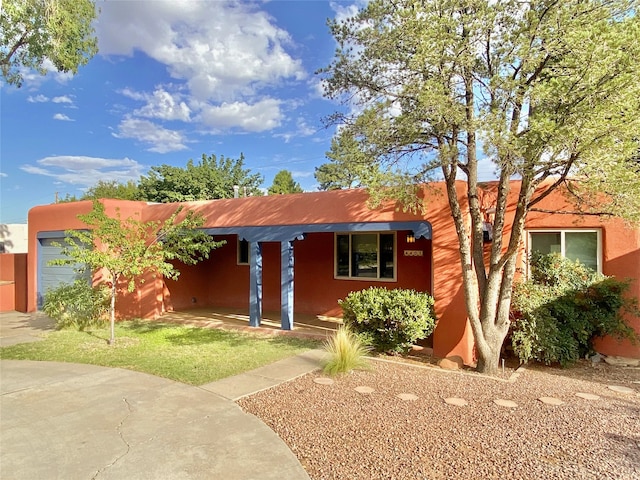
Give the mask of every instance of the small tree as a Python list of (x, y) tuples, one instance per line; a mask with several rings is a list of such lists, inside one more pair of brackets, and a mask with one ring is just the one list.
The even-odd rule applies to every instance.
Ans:
[(302, 193), (303, 191), (299, 183), (294, 181), (291, 173), (287, 170), (282, 170), (277, 173), (274, 178), (272, 186), (268, 190), (269, 195), (285, 194), (296, 193)]
[(110, 283), (110, 337), (109, 344), (115, 344), (115, 311), (118, 282), (123, 279), (128, 279), (127, 289), (130, 293), (134, 290), (136, 281), (146, 272), (152, 272), (176, 280), (180, 272), (169, 260), (178, 260), (190, 266), (208, 257), (209, 252), (222, 244), (198, 229), (203, 223), (203, 218), (189, 211), (179, 222), (180, 208), (163, 223), (155, 221), (145, 222), (133, 217), (122, 219), (118, 210), (115, 217), (108, 216), (102, 203), (94, 201), (92, 211), (86, 214), (78, 215), (79, 219), (87, 225), (89, 231), (75, 230), (67, 231), (66, 244), (62, 252), (69, 258), (54, 260), (52, 264), (66, 264), (75, 263), (86, 266), (92, 270), (105, 269), (109, 276), (102, 281)]
[(2, 75), (6, 82), (20, 87), (23, 79), (20, 67), (35, 68), (40, 74), (47, 74), (43, 64), (45, 60), (51, 61), (58, 71), (76, 73), (79, 66), (86, 64), (98, 52), (97, 41), (92, 23), (96, 17), (96, 9), (93, 0), (3, 0), (0, 15), (0, 67)]

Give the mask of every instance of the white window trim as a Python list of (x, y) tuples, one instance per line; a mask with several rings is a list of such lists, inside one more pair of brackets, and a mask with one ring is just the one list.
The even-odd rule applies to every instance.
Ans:
[(561, 233), (561, 254), (564, 259), (565, 257), (565, 234), (568, 232), (591, 233), (597, 233), (597, 250), (596, 252), (597, 272), (602, 274), (602, 233), (601, 229), (595, 228), (546, 228), (544, 229), (527, 229), (527, 249), (526, 247), (527, 258), (526, 262), (527, 268), (527, 275), (530, 276), (530, 267), (528, 258), (531, 253), (531, 246), (532, 244), (531, 233)]
[[(333, 255), (334, 271), (334, 279), (339, 280), (367, 282), (397, 282), (398, 265), (397, 254), (397, 231), (360, 231), (348, 232), (334, 232), (334, 251)], [(337, 251), (338, 244), (337, 239), (337, 235), (345, 235), (349, 236), (349, 251), (351, 255), (352, 241), (352, 235), (364, 235), (366, 234), (375, 234), (377, 237), (377, 251), (378, 277), (357, 277), (351, 276), (351, 261), (349, 261), (349, 276), (338, 276)], [(379, 277), (380, 273), (380, 234), (389, 234), (393, 235), (393, 262), (394, 266), (392, 278), (383, 278)]]

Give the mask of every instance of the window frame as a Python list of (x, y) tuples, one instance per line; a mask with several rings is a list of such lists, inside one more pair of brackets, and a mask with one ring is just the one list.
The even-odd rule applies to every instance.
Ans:
[(597, 273), (602, 274), (602, 230), (598, 228), (534, 228), (530, 229), (527, 229), (527, 242), (526, 249), (527, 257), (526, 261), (527, 269), (527, 275), (530, 275), (530, 267), (528, 259), (532, 252), (532, 239), (531, 234), (542, 233), (559, 233), (561, 238), (560, 245), (561, 249), (560, 253), (563, 258), (566, 258), (566, 233), (596, 233), (597, 237), (596, 254)]
[[(246, 266), (250, 265), (250, 251), (251, 243), (247, 241), (242, 239), (238, 236), (237, 237), (237, 247), (236, 264), (239, 266)], [(247, 246), (247, 261), (242, 263), (241, 258), (241, 246), (242, 242), (246, 242)]]
[[(374, 282), (397, 282), (398, 268), (398, 262), (397, 231), (347, 231), (345, 232), (334, 232), (334, 247), (333, 252), (334, 280), (340, 280)], [(352, 264), (351, 260), (352, 252), (352, 237), (355, 235), (376, 235), (377, 247), (376, 246), (377, 260), (377, 277), (352, 276)], [(392, 235), (393, 239), (393, 277), (380, 277), (381, 270), (380, 265), (380, 235)], [(342, 276), (338, 275), (338, 236), (349, 236), (349, 276)]]

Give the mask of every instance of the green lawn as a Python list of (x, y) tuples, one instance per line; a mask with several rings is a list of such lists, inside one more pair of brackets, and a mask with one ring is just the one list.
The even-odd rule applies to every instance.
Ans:
[(117, 323), (115, 347), (107, 345), (108, 329), (93, 329), (89, 331), (64, 330), (52, 332), (42, 341), (0, 348), (0, 358), (83, 363), (112, 367), (126, 368), (159, 376), (194, 385), (200, 385), (256, 368), (319, 346), (319, 342), (282, 336), (266, 337), (246, 333), (175, 325), (155, 322), (133, 321)]

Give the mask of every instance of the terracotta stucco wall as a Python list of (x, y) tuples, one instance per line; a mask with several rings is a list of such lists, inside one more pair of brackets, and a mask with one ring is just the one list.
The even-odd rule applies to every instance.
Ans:
[[(397, 282), (391, 283), (333, 279), (334, 234), (309, 234), (305, 240), (295, 242), (295, 307), (298, 312), (333, 315), (341, 313), (336, 301), (354, 290), (359, 290), (372, 284), (432, 291), (436, 301), (437, 326), (434, 335), (434, 349), (437, 356), (460, 355), (468, 365), (474, 362), (473, 336), (466, 315), (458, 241), (443, 185), (439, 183), (426, 191), (429, 198), (424, 216), (403, 212), (391, 202), (374, 211), (366, 206), (366, 193), (357, 190), (194, 202), (183, 205), (204, 215), (206, 219), (205, 227), (227, 227), (253, 225), (286, 225), (310, 223), (335, 223), (426, 220), (432, 225), (432, 241), (420, 240), (409, 246), (403, 233), (397, 236)], [(156, 317), (166, 310), (192, 307), (208, 305), (248, 308), (249, 266), (237, 264), (236, 235), (227, 235), (227, 245), (212, 252), (211, 260), (192, 267), (180, 266), (182, 274), (177, 282), (147, 277), (133, 294), (122, 293), (118, 300), (120, 316)], [(638, 229), (629, 229), (619, 220), (604, 222), (599, 218), (531, 212), (526, 228), (599, 228), (602, 232), (604, 274), (633, 279), (631, 294), (640, 298), (640, 235)], [(37, 232), (84, 228), (75, 215), (90, 211), (92, 202), (77, 202), (32, 208), (29, 217), (30, 224), (28, 270), (28, 310), (35, 310), (37, 272)], [(278, 310), (280, 306), (280, 244), (268, 242), (263, 245), (263, 310)], [(139, 215), (144, 221), (165, 219), (176, 210), (177, 205), (148, 205), (144, 202), (104, 201), (106, 212), (113, 215), (118, 208), (122, 216)], [(640, 357), (639, 348), (607, 339), (599, 344), (603, 352)], [(537, 206), (552, 210), (569, 209), (560, 193), (554, 193)], [(507, 231), (511, 225), (517, 192), (512, 189), (507, 216)], [(405, 258), (401, 253), (406, 249), (424, 249), (424, 257)], [(465, 183), (457, 184), (462, 209), (466, 211)], [(630, 323), (640, 331), (639, 319), (629, 319)]]
[[(38, 234), (42, 232), (59, 232), (63, 235), (65, 230), (84, 229), (88, 227), (76, 217), (90, 212), (92, 208), (92, 201), (82, 201), (56, 204), (34, 207), (29, 212), (29, 253), (27, 265), (27, 282), (28, 286), (27, 305), (27, 311), (31, 312), (37, 309), (38, 256), (39, 246)], [(142, 279), (146, 281), (139, 284), (139, 289), (133, 293), (127, 293), (127, 282), (125, 278), (118, 284), (118, 316), (122, 318), (141, 317), (149, 318), (156, 315), (157, 307), (148, 303), (149, 300), (156, 301), (158, 285), (149, 274)], [(118, 214), (123, 218), (142, 218), (142, 211), (148, 205), (144, 202), (132, 202), (112, 200), (102, 200), (106, 214), (113, 217)], [(97, 270), (94, 274), (94, 283), (101, 282), (103, 272)], [(141, 302), (144, 297), (147, 302)]]
[(26, 303), (27, 297), (27, 253), (14, 254), (10, 253), (0, 254), (0, 311), (14, 311), (27, 312), (27, 307)]
[[(596, 229), (601, 231), (602, 257), (602, 273), (609, 276), (614, 276), (619, 279), (629, 279), (631, 283), (628, 293), (629, 298), (640, 299), (640, 228), (636, 228), (626, 225), (624, 221), (614, 218), (609, 219), (593, 216), (582, 216), (562, 214), (553, 214), (541, 212), (533, 212), (528, 216), (527, 229)], [(596, 349), (603, 354), (640, 358), (640, 343), (634, 344), (627, 340), (620, 341), (613, 338), (600, 339), (596, 344)], [(556, 194), (545, 200), (539, 205), (540, 209), (572, 211), (572, 207), (561, 194)], [(632, 316), (625, 316), (627, 322), (640, 336), (640, 318)]]
[[(400, 232), (397, 236), (397, 282), (334, 279), (334, 233), (309, 233), (304, 240), (294, 242), (294, 303), (296, 312), (334, 316), (342, 315), (337, 300), (346, 296), (349, 292), (377, 285), (393, 288), (408, 288), (431, 292), (431, 241), (419, 238), (414, 244), (406, 244), (406, 232)], [(195, 266), (179, 266), (181, 274), (177, 282), (167, 280), (168, 297), (172, 308), (179, 309), (203, 306), (249, 308), (249, 265), (237, 265), (237, 236), (230, 235), (221, 237), (228, 243), (212, 252), (210, 259)], [(268, 311), (279, 311), (281, 299), (280, 282), (280, 243), (267, 241), (263, 246), (263, 310)], [(403, 253), (406, 249), (423, 251), (423, 257), (404, 257)]]

